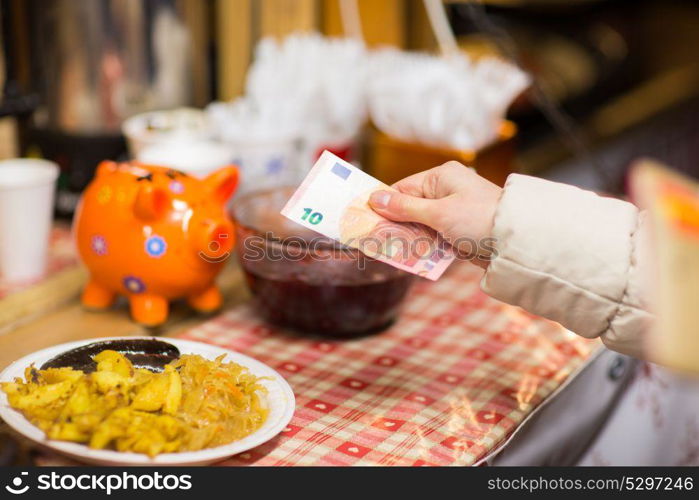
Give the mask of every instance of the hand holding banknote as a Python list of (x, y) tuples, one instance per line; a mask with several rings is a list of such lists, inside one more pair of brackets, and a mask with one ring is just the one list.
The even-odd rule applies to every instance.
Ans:
[(446, 241), (455, 245), (457, 251), (464, 256), (480, 256), (471, 260), (482, 267), (486, 267), (493, 243), (486, 240), (491, 233), (495, 211), (501, 192), (501, 188), (480, 176), (474, 171), (457, 162), (453, 161), (426, 171), (407, 177), (391, 186), (396, 190), (379, 190), (372, 193), (369, 204), (377, 213), (390, 220), (404, 222), (413, 222), (426, 225), (438, 232)]
[(494, 212), (501, 189), (481, 178), (471, 170), (455, 162), (410, 177), (390, 187), (325, 150), (300, 186), (288, 201), (281, 213), (292, 221), (343, 244), (360, 250), (364, 254), (403, 270), (433, 280), (438, 279), (456, 257), (465, 257), (484, 267), (488, 260), (473, 257), (487, 258), (493, 242), (488, 240)]
[(385, 218), (369, 207), (368, 200), (375, 191), (393, 191), (390, 187), (326, 150), (281, 211), (284, 216), (300, 225), (333, 239), (348, 247), (356, 248), (368, 256), (408, 272), (433, 280), (437, 280), (455, 258), (454, 250), (435, 230), (425, 225), (414, 222), (398, 222)]

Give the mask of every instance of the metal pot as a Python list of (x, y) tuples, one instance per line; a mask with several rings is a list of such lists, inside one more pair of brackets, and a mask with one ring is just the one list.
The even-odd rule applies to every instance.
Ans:
[(190, 105), (205, 105), (209, 96), (206, 14), (207, 3), (196, 0), (32, 0), (29, 5), (29, 20), (32, 37), (32, 75), (37, 76), (42, 105), (34, 117), (36, 127), (81, 134), (118, 133), (121, 123), (125, 118), (144, 111)]

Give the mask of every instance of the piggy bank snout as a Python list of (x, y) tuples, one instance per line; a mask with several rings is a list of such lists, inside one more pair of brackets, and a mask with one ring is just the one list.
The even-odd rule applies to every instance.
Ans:
[(213, 262), (219, 262), (226, 259), (232, 251), (235, 239), (233, 224), (227, 221), (219, 221), (207, 219), (201, 222), (196, 240), (196, 249), (201, 257), (205, 260)]

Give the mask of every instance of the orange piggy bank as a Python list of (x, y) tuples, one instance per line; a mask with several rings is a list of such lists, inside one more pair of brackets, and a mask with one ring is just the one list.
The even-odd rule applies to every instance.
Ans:
[(234, 241), (233, 225), (225, 210), (226, 202), (237, 188), (238, 172), (235, 167), (224, 167), (202, 180), (168, 168), (132, 163), (103, 162), (98, 167), (95, 178), (84, 191), (74, 219), (74, 229), (79, 255), (89, 271), (90, 277), (82, 295), (82, 302), (87, 308), (103, 309), (112, 305), (117, 295), (128, 297), (133, 320), (148, 326), (155, 326), (167, 320), (169, 300), (185, 297), (195, 310), (209, 312), (220, 308), (223, 299), (214, 281), (231, 251)]

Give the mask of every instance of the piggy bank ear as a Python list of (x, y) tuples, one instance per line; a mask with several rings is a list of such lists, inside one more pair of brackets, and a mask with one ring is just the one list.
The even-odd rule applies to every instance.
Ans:
[(95, 177), (99, 177), (108, 173), (112, 173), (118, 169), (118, 164), (115, 162), (110, 160), (106, 160), (99, 163), (95, 173)]
[(137, 218), (147, 221), (151, 221), (156, 220), (164, 216), (170, 205), (171, 200), (167, 192), (161, 188), (155, 187), (150, 183), (143, 182), (140, 186), (137, 193), (134, 205), (134, 212)]
[(204, 181), (207, 191), (219, 202), (223, 204), (230, 198), (237, 188), (239, 176), (238, 169), (234, 166), (227, 166), (216, 171), (209, 175)]

